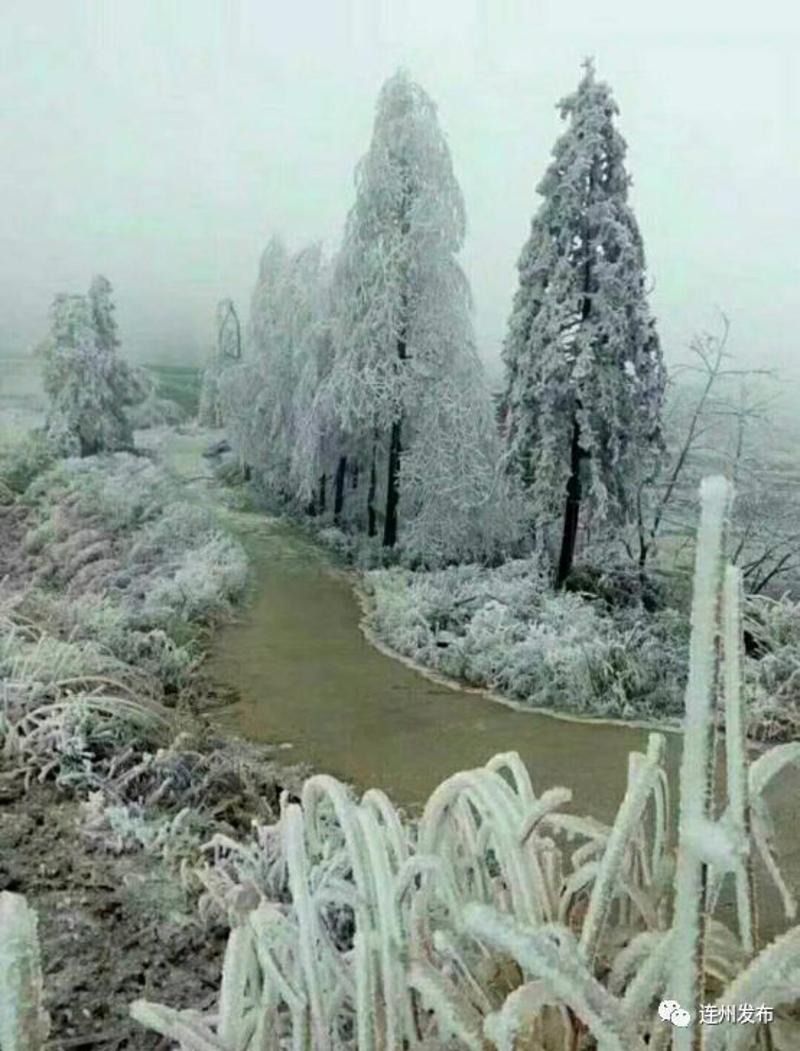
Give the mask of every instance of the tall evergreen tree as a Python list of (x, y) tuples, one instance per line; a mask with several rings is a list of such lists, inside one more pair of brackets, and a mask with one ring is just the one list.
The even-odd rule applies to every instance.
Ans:
[(336, 263), (333, 288), (333, 322), (334, 362), (326, 389), (343, 431), (360, 449), (359, 476), (367, 478), (368, 532), (376, 533), (383, 505), (383, 543), (391, 548), (398, 541), (401, 457), (415, 441), (415, 415), (419, 410), (421, 391), (452, 370), (456, 359), (473, 344), (468, 284), (455, 257), (464, 240), (466, 214), (446, 142), (438, 124), (435, 105), (422, 88), (401, 71), (388, 80), (380, 93), (370, 148), (356, 170), (356, 199), (347, 219), (343, 245)]
[(643, 482), (654, 473), (662, 446), (661, 420), (665, 375), (659, 342), (647, 302), (643, 242), (627, 196), (630, 180), (624, 165), (626, 144), (613, 123), (618, 110), (607, 84), (596, 81), (592, 63), (588, 60), (578, 90), (558, 103), (568, 128), (555, 144), (553, 160), (537, 189), (543, 198), (518, 262), (519, 280), (503, 352), (507, 380), (501, 408), (510, 466), (528, 490), (536, 523), (561, 519), (561, 545), (556, 583), (562, 584), (572, 567), (582, 510), (587, 521), (625, 521)]

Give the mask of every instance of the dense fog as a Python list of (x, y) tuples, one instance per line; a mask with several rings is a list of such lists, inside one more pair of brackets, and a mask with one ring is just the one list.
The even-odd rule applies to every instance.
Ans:
[(203, 359), (213, 338), (213, 304), (224, 295), (243, 301), (255, 280), (258, 256), (269, 235), (281, 231), (293, 245), (320, 237), (334, 250), (351, 200), (353, 164), (368, 142), (377, 88), (402, 64), (435, 98), (463, 189), (469, 219), (463, 261), (473, 288), (478, 349), (487, 363), (496, 363), (513, 291), (522, 220), (536, 207), (535, 189), (560, 126), (554, 102), (572, 89), (581, 58), (594, 53), (600, 74), (614, 85), (634, 183), (632, 199), (642, 230), (655, 289), (652, 300), (668, 361), (682, 359), (691, 333), (715, 324), (717, 307), (732, 316), (731, 349), (751, 362), (767, 360), (796, 370), (793, 301), (797, 266), (792, 257), (800, 226), (800, 200), (795, 191), (800, 80), (795, 61), (800, 15), (787, 0), (763, 6), (678, 3), (660, 13), (629, 0), (601, 9), (594, 4), (473, 0), (392, 4), (363, 0), (286, 4), (268, 2), (120, 3), (81, 5), (38, 0), (4, 4), (0, 65), (2, 166), (0, 170), (0, 353), (22, 354), (41, 337), (54, 294), (86, 285), (98, 270), (115, 284), (128, 353), (139, 359)]

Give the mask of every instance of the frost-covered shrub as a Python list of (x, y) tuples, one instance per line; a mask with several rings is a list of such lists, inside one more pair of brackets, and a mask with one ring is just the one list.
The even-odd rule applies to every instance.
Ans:
[(383, 545), (379, 537), (372, 537), (354, 532), (346, 532), (336, 527), (315, 528), (313, 518), (310, 525), (306, 523), (309, 532), (345, 563), (359, 570), (364, 571), (384, 567), (395, 563), (395, 558)]
[(53, 509), (60, 503), (67, 502), (80, 514), (95, 519), (110, 530), (118, 530), (133, 527), (158, 517), (164, 506), (175, 498), (175, 483), (173, 478), (150, 460), (127, 453), (83, 459), (69, 458), (38, 478), (26, 493), (26, 501), (43, 509)]
[(777, 600), (762, 596), (748, 596), (745, 605), (745, 623), (752, 641), (753, 656), (745, 662), (753, 694), (749, 731), (752, 736), (766, 740), (791, 739), (797, 737), (800, 726), (800, 603), (787, 597)]
[(243, 592), (247, 575), (247, 561), (240, 545), (221, 533), (216, 533), (200, 546), (184, 552), (174, 572), (158, 581), (148, 590), (142, 609), (143, 616), (155, 623), (177, 616), (183, 620), (204, 623), (217, 619), (229, 611), (231, 602)]
[(606, 565), (600, 566), (582, 563), (573, 567), (563, 584), (565, 591), (580, 593), (592, 598), (599, 598), (611, 611), (623, 608), (640, 607), (650, 612), (663, 608), (665, 604), (664, 589), (660, 582), (651, 575), (646, 575), (633, 565)]
[(159, 855), (169, 864), (174, 864), (176, 860), (192, 857), (196, 860), (201, 857), (201, 846), (208, 833), (208, 822), (203, 820), (198, 812), (188, 807), (182, 808), (177, 814), (157, 813), (140, 803), (108, 805), (105, 793), (90, 793), (85, 806), (81, 832), (88, 838), (102, 843), (105, 849), (118, 853), (140, 849)]
[[(128, 628), (167, 628), (171, 622), (207, 622), (226, 613), (245, 585), (246, 559), (240, 546), (221, 532), (211, 508), (187, 501), (171, 475), (150, 460), (119, 453), (113, 456), (65, 460), (30, 487), (26, 498), (35, 510), (37, 523), (32, 526), (26, 542), (30, 549), (40, 550), (46, 542), (57, 563), (52, 570), (56, 579), (73, 588), (74, 598), (79, 598), (82, 584), (92, 580), (93, 589), (110, 596), (101, 613), (97, 605), (93, 606), (94, 627), (107, 632), (115, 653), (125, 648), (118, 634)], [(111, 613), (114, 603), (122, 613)]]
[(147, 523), (139, 532), (130, 548), (130, 562), (154, 560), (167, 554), (174, 554), (196, 545), (198, 538), (204, 538), (218, 530), (217, 521), (210, 507), (184, 500), (176, 500), (163, 508), (162, 513), (155, 519)]
[(53, 775), (75, 786), (92, 785), (114, 755), (135, 740), (140, 747), (161, 742), (170, 718), (162, 707), (193, 682), (200, 655), (196, 640), (198, 627), (226, 614), (245, 585), (246, 561), (241, 547), (222, 533), (211, 510), (185, 499), (185, 490), (162, 467), (138, 456), (120, 454), (62, 461), (30, 486), (24, 497), (32, 516), (23, 548), (38, 555), (34, 584), (48, 584), (8, 598), (0, 612), (0, 748), (18, 763), (18, 773)]
[(91, 638), (103, 650), (127, 665), (131, 666), (158, 680), (166, 690), (178, 691), (188, 684), (201, 659), (191, 640), (178, 642), (162, 628), (139, 628), (131, 611), (121, 601), (95, 595), (85, 595), (69, 602), (61, 617), (61, 622), (76, 639)]
[(368, 574), (367, 589), (372, 598), (366, 625), (398, 651), (451, 677), (492, 689), (528, 704), (625, 717), (674, 715), (679, 712), (686, 665), (683, 653), (689, 624), (672, 610), (650, 615), (635, 607), (610, 612), (605, 603), (591, 601), (578, 594), (550, 592), (541, 562), (530, 559), (511, 561), (495, 569), (467, 565), (429, 573), (393, 569)]
[(7, 493), (9, 498), (23, 493), (34, 480), (51, 466), (55, 458), (55, 451), (43, 432), (35, 431), (0, 451), (0, 494)]

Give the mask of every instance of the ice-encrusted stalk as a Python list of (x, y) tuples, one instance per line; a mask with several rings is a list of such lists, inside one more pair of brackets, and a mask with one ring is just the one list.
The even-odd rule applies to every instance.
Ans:
[(326, 990), (321, 964), (323, 940), (315, 904), (309, 890), (309, 861), (306, 850), (302, 809), (297, 804), (289, 804), (284, 807), (282, 818), (284, 833), (283, 843), (286, 856), (289, 885), (298, 926), (298, 953), (309, 1003), (315, 1048), (319, 1051), (328, 1051), (332, 1045), (327, 1017)]
[(555, 998), (573, 1011), (594, 1036), (601, 1051), (632, 1051), (643, 1046), (622, 1010), (620, 1002), (605, 989), (588, 968), (568, 930), (556, 925), (524, 926), (511, 917), (488, 906), (474, 903), (465, 906), (464, 915), (465, 928), (472, 936), (509, 954), (531, 975), (546, 981)]
[(42, 1051), (49, 1031), (49, 1019), (42, 1006), (42, 980), (36, 914), (23, 895), (5, 891), (0, 894), (0, 1048), (4, 1051)]
[(684, 734), (679, 784), (680, 804), (673, 943), (673, 963), (668, 994), (690, 1012), (691, 1020), (687, 1028), (676, 1028), (673, 1035), (673, 1051), (691, 1051), (699, 1046), (698, 1006), (701, 993), (701, 969), (705, 864), (696, 847), (709, 813), (711, 778), (712, 737), (715, 715), (717, 664), (718, 610), (721, 589), (725, 526), (732, 497), (732, 486), (722, 477), (705, 478), (701, 485), (701, 516), (697, 539)]
[[(743, 1004), (763, 1004), (770, 1005), (791, 1002), (800, 987), (800, 926), (796, 926), (781, 935), (760, 952), (732, 981), (717, 1000), (718, 1005)], [(746, 1047), (751, 1026), (723, 1024), (708, 1027), (707, 1051), (737, 1051)]]
[(735, 873), (736, 901), (739, 932), (743, 947), (748, 954), (752, 954), (755, 947), (754, 902), (748, 786), (748, 776), (742, 682), (743, 678), (742, 583), (741, 570), (730, 564), (726, 569), (723, 596), (723, 684), (724, 688), (726, 775), (729, 817), (735, 834), (740, 841), (747, 844), (747, 855), (742, 865)]
[(618, 889), (626, 851), (641, 822), (651, 794), (657, 789), (659, 767), (663, 760), (665, 745), (664, 737), (659, 734), (650, 734), (647, 755), (632, 765), (625, 796), (619, 809), (595, 879), (580, 940), (580, 952), (587, 961), (592, 961), (612, 901)]

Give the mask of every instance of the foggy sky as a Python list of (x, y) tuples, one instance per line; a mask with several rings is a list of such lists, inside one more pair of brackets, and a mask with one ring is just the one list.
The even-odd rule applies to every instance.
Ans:
[(538, 199), (534, 191), (561, 127), (554, 103), (577, 85), (582, 57), (594, 55), (600, 77), (610, 82), (621, 110), (619, 128), (628, 142), (632, 192), (655, 288), (652, 299), (668, 360), (682, 360), (692, 331), (716, 324), (715, 308), (723, 308), (732, 321), (731, 349), (750, 363), (778, 364), (800, 374), (796, 316), (800, 270), (800, 72), (800, 13), (795, 2), (568, 0), (282, 0), (93, 0), (3, 0), (0, 31), (0, 352), (21, 353), (42, 336), (53, 294), (86, 289), (94, 272), (104, 272), (115, 286), (124, 347), (136, 358), (204, 356), (211, 341), (215, 302), (230, 294), (245, 310), (261, 250), (272, 232), (281, 232), (292, 246), (320, 237), (334, 250), (353, 195), (353, 167), (368, 146), (376, 95), (383, 80), (402, 64), (435, 99), (467, 204), (469, 234), (462, 260), (472, 283), (479, 348), (486, 361), (497, 360), (515, 283), (515, 263)]

